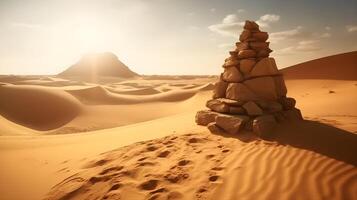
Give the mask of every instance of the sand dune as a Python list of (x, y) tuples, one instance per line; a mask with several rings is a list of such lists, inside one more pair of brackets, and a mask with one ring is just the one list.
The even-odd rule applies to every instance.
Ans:
[[(169, 102), (182, 101), (192, 97), (198, 92), (204, 90), (210, 89), (210, 86), (204, 85), (205, 86), (192, 89), (178, 89), (171, 91), (161, 93), (153, 88), (149, 89), (143, 89), (133, 90), (136, 92), (123, 92), (115, 91), (117, 92), (112, 92), (105, 88), (101, 86), (97, 86), (83, 89), (75, 90), (67, 90), (67, 92), (71, 94), (77, 98), (81, 101), (86, 104), (113, 104), (117, 105), (130, 104), (134, 104), (152, 102)], [(143, 96), (148, 92), (152, 92), (156, 90), (156, 94), (148, 95)]]
[(286, 68), (281, 70), (284, 75), (285, 79), (322, 79), (345, 80), (357, 80), (357, 51), (345, 53), (326, 57), (306, 62)]
[[(159, 139), (136, 143), (107, 153), (85, 164), (79, 173), (74, 174), (53, 187), (46, 199), (296, 199), (304, 199), (308, 196), (317, 199), (352, 199), (357, 198), (355, 191), (357, 184), (357, 170), (352, 164), (357, 164), (357, 160), (355, 158), (348, 164), (311, 151), (298, 149), (288, 145), (258, 140), (246, 143), (234, 138), (234, 139), (206, 133), (197, 134), (175, 135)], [(357, 137), (352, 137), (354, 141), (344, 145), (357, 150), (356, 146), (349, 146), (356, 142)], [(354, 154), (350, 151), (349, 156)], [(283, 132), (289, 130), (284, 128)], [(315, 132), (320, 130), (315, 128)]]
[[(0, 189), (1, 199), (96, 199), (200, 199), (357, 199), (357, 160), (355, 154), (357, 146), (357, 107), (355, 106), (357, 78), (353, 78), (353, 62), (340, 60), (341, 65), (336, 68), (339, 59), (356, 54), (339, 55), (301, 64), (286, 70), (288, 94), (296, 99), (306, 121), (296, 124), (281, 124), (269, 140), (262, 141), (247, 133), (233, 137), (219, 133), (212, 134), (204, 127), (196, 126), (194, 122), (195, 112), (203, 108), (206, 100), (211, 97), (212, 83), (218, 77), (196, 76), (145, 76), (141, 78), (126, 80), (115, 77), (97, 77), (97, 84), (46, 76), (0, 76)], [(323, 65), (330, 70), (336, 70), (333, 75), (323, 74)], [(342, 80), (346, 74), (346, 80)]]
[(0, 87), (0, 111), (1, 115), (10, 120), (27, 127), (38, 130), (47, 130), (59, 127), (67, 123), (78, 115), (81, 109), (80, 104), (74, 97), (64, 92), (55, 90), (49, 90), (44, 87), (28, 86), (23, 86), (5, 85)]

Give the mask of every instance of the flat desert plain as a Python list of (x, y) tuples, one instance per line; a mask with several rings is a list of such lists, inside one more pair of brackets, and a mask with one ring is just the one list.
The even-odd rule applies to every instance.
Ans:
[(279, 124), (271, 140), (261, 140), (249, 132), (238, 135), (216, 134), (210, 133), (207, 128), (195, 124), (195, 115), (198, 110), (204, 109), (206, 100), (211, 99), (213, 84), (219, 77), (211, 76), (144, 76), (126, 81), (113, 77), (98, 77), (97, 82), (91, 83), (78, 79), (66, 79), (53, 76), (0, 76), (0, 199), (7, 200), (24, 199), (28, 200), (51, 199), (234, 199), (357, 199), (357, 65), (357, 53), (353, 52), (307, 62), (283, 70), (288, 91), (288, 95), (295, 98), (305, 120), (301, 122)]

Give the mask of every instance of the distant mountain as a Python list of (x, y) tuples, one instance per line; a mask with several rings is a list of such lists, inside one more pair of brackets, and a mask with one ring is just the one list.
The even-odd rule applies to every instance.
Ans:
[(314, 60), (309, 61), (302, 63), (280, 70), (284, 75), (285, 79), (323, 79), (346, 80), (357, 80), (357, 50), (352, 52), (344, 53), (321, 58)]
[(79, 76), (84, 77), (103, 76), (108, 76), (126, 78), (130, 78), (139, 76), (138, 74), (130, 70), (125, 64), (121, 62), (115, 54), (108, 52), (103, 53), (97, 53), (87, 54), (81, 57), (79, 61), (64, 71), (57, 75), (60, 76), (66, 77)]

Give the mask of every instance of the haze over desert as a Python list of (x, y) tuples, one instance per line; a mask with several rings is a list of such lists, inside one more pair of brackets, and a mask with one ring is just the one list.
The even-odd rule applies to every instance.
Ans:
[[(94, 200), (101, 199), (120, 200), (163, 199), (206, 200), (289, 200), (293, 199), (314, 200), (357, 200), (357, 45), (356, 3), (348, 0), (342, 5), (331, 1), (278, 3), (274, 1), (263, 2), (253, 1), (156, 1), (106, 1), (80, 2), (54, 1), (31, 2), (5, 1), (0, 3), (0, 26), (4, 34), (0, 40), (5, 44), (0, 47), (0, 200)], [(334, 20), (325, 20), (325, 16), (334, 16)]]

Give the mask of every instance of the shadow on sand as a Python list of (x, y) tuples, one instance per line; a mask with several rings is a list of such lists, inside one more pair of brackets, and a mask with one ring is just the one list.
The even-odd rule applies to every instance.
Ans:
[[(271, 138), (265, 138), (265, 140), (277, 142), (284, 145), (289, 145), (298, 148), (309, 150), (326, 156), (352, 165), (357, 166), (357, 135), (347, 131), (325, 124), (315, 121), (304, 120), (300, 122), (288, 123), (279, 124)], [(235, 136), (229, 135), (221, 132), (219, 133), (214, 133), (227, 137), (233, 137), (245, 142), (250, 142), (258, 139), (251, 133), (243, 132), (243, 133)]]

